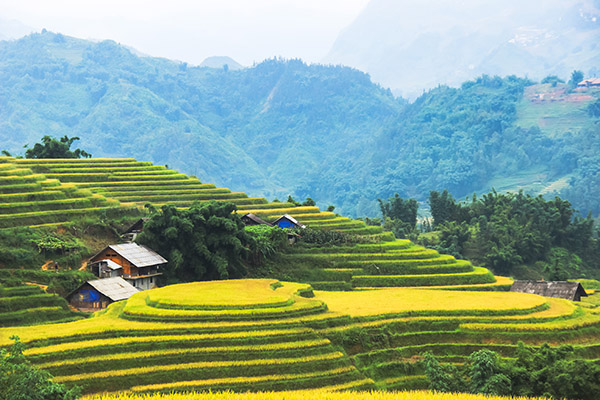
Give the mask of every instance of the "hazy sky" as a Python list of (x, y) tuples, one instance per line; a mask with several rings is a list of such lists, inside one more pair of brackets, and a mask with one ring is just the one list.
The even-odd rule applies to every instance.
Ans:
[(325, 56), (341, 30), (352, 22), (369, 0), (173, 0), (167, 1), (131, 0), (0, 0), (0, 18), (7, 20), (15, 19), (39, 31), (44, 27), (48, 30), (86, 39), (111, 39), (150, 55), (180, 60), (198, 64), (208, 56), (227, 55), (246, 66), (272, 56), (298, 57), (310, 62), (318, 62)]

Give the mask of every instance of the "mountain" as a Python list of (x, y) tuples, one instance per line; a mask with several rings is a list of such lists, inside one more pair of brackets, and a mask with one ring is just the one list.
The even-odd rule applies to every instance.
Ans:
[(456, 88), (440, 86), (424, 93), (411, 104), (371, 81), (368, 75), (355, 69), (339, 66), (307, 65), (299, 60), (271, 59), (242, 70), (196, 67), (160, 58), (142, 57), (111, 41), (95, 43), (47, 32), (0, 44), (0, 137), (2, 148), (18, 155), (45, 135), (81, 137), (76, 145), (98, 157), (133, 157), (162, 164), (220, 186), (233, 187), (252, 196), (286, 199), (289, 194), (301, 201), (310, 196), (322, 207), (336, 205), (336, 211), (350, 216), (379, 215), (378, 198), (386, 199), (395, 193), (425, 202), (430, 190), (449, 189), (457, 198), (491, 190), (526, 190), (531, 193), (567, 193), (581, 211), (599, 213), (600, 123), (589, 111), (592, 104), (599, 108), (600, 88), (571, 90), (566, 83), (542, 84), (513, 76), (502, 78), (483, 75)]
[(19, 38), (24, 36), (34, 31), (34, 29), (24, 24), (19, 21), (13, 19), (9, 19), (11, 20), (0, 18), (0, 40), (10, 40)]
[(200, 67), (219, 68), (224, 68), (226, 65), (228, 69), (233, 70), (237, 70), (245, 68), (240, 64), (231, 58), (226, 56), (213, 56), (207, 58), (199, 65)]
[(514, 74), (540, 80), (547, 75), (569, 76), (572, 70), (579, 69), (590, 75), (600, 75), (600, 0), (545, 0), (542, 7), (538, 1), (501, 0), (480, 1), (476, 0), (453, 1), (443, 0), (424, 0), (417, 2), (406, 0), (371, 0), (356, 20), (340, 34), (323, 62), (348, 65), (370, 73), (375, 81), (413, 99), (427, 89), (442, 84), (457, 86), (463, 82), (484, 74), (504, 76)]
[(403, 105), (390, 92), (372, 83), (366, 74), (350, 68), (307, 65), (299, 60), (267, 60), (251, 68), (231, 70), (196, 67), (159, 58), (139, 57), (124, 47), (111, 41), (95, 43), (48, 32), (28, 36), (20, 40), (0, 43), (0, 136), (3, 148), (19, 155), (25, 144), (33, 145), (44, 135), (81, 137), (77, 145), (97, 157), (134, 157), (169, 166), (223, 186), (236, 187), (252, 195), (278, 196), (286, 198), (297, 187), (305, 187), (306, 178), (318, 183), (320, 172), (327, 164), (336, 165), (340, 153), (361, 147), (382, 122), (396, 114)]

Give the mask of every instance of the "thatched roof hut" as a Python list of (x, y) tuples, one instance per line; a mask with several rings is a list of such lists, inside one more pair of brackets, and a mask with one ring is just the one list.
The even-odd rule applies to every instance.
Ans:
[(587, 296), (587, 294), (579, 282), (553, 281), (515, 281), (511, 288), (511, 292), (517, 292), (535, 294), (547, 297), (561, 298), (579, 302), (582, 296)]

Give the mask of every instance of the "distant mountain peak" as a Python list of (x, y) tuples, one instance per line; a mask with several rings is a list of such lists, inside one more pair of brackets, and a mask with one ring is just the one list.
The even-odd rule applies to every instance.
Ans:
[(245, 68), (245, 67), (234, 60), (230, 57), (226, 56), (212, 56), (207, 58), (198, 66), (202, 67), (215, 68), (221, 69), (219, 68), (224, 68), (225, 64), (231, 70), (239, 70)]

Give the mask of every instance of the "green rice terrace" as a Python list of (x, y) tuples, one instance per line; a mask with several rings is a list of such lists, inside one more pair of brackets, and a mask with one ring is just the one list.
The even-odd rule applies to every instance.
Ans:
[[(168, 203), (184, 209), (196, 201), (222, 200), (236, 203), (239, 215), (250, 212), (270, 222), (287, 213), (309, 227), (360, 235), (361, 243), (325, 247), (305, 244), (292, 246), (276, 260), (285, 266), (287, 279), (253, 279), (188, 283), (140, 292), (86, 318), (68, 308), (64, 300), (32, 284), (50, 284), (52, 271), (38, 271), (35, 266), (4, 271), (0, 293), (0, 346), (8, 346), (15, 334), (27, 345), (26, 355), (33, 364), (53, 374), (56, 382), (80, 386), (84, 393), (129, 391), (135, 393), (207, 390), (259, 391), (322, 388), (329, 390), (362, 389), (420, 389), (428, 387), (421, 355), (430, 350), (444, 364), (462, 365), (473, 351), (489, 348), (510, 359), (515, 353), (519, 340), (532, 346), (572, 344), (579, 358), (592, 361), (600, 358), (600, 312), (596, 293), (582, 303), (508, 291), (512, 279), (495, 276), (488, 270), (400, 239), (373, 226), (312, 207), (268, 201), (214, 186), (172, 170), (132, 159), (101, 159), (37, 160), (0, 157), (0, 217), (0, 227), (32, 226), (36, 229), (62, 229), (81, 215), (129, 215), (133, 220), (144, 214), (147, 203), (157, 207)], [(65, 280), (88, 279), (86, 272), (70, 270), (55, 275)]]
[(348, 290), (354, 287), (409, 286), (441, 286), (454, 285), (491, 290), (506, 290), (510, 282), (497, 280), (487, 269), (472, 266), (469, 262), (414, 245), (406, 240), (395, 240), (391, 233), (385, 232), (378, 226), (368, 226), (362, 221), (342, 217), (330, 212), (324, 212), (313, 206), (295, 206), (291, 203), (269, 202), (265, 198), (248, 197), (245, 193), (233, 192), (225, 188), (219, 188), (165, 167), (129, 159), (22, 159), (2, 157), (0, 161), (0, 195), (4, 200), (0, 206), (6, 213), (0, 215), (0, 227), (19, 225), (67, 224), (75, 216), (110, 212), (114, 215), (141, 210), (149, 203), (157, 207), (167, 203), (184, 208), (196, 201), (220, 200), (235, 203), (240, 215), (250, 212), (268, 221), (272, 221), (286, 213), (309, 227), (367, 236), (377, 243), (333, 248), (300, 248), (285, 256), (285, 264), (302, 263), (312, 266), (293, 275), (292, 279), (312, 284), (315, 289), (334, 290)]
[(572, 344), (582, 359), (597, 359), (600, 353), (598, 329), (600, 312), (588, 303), (576, 304), (570, 301), (520, 293), (434, 290), (422, 288), (391, 288), (343, 292), (313, 291), (308, 285), (265, 279), (179, 284), (137, 293), (128, 300), (115, 303), (89, 319), (66, 323), (39, 325), (28, 328), (0, 328), (0, 345), (9, 345), (11, 335), (18, 334), (28, 347), (25, 353), (34, 364), (52, 373), (57, 382), (80, 385), (85, 393), (128, 390), (135, 393), (230, 389), (235, 391), (280, 390), (323, 388), (330, 390), (357, 389), (419, 389), (427, 385), (420, 359), (422, 352), (430, 350), (446, 363), (463, 363), (472, 351), (489, 347), (507, 358), (514, 354), (519, 340), (529, 344)]

